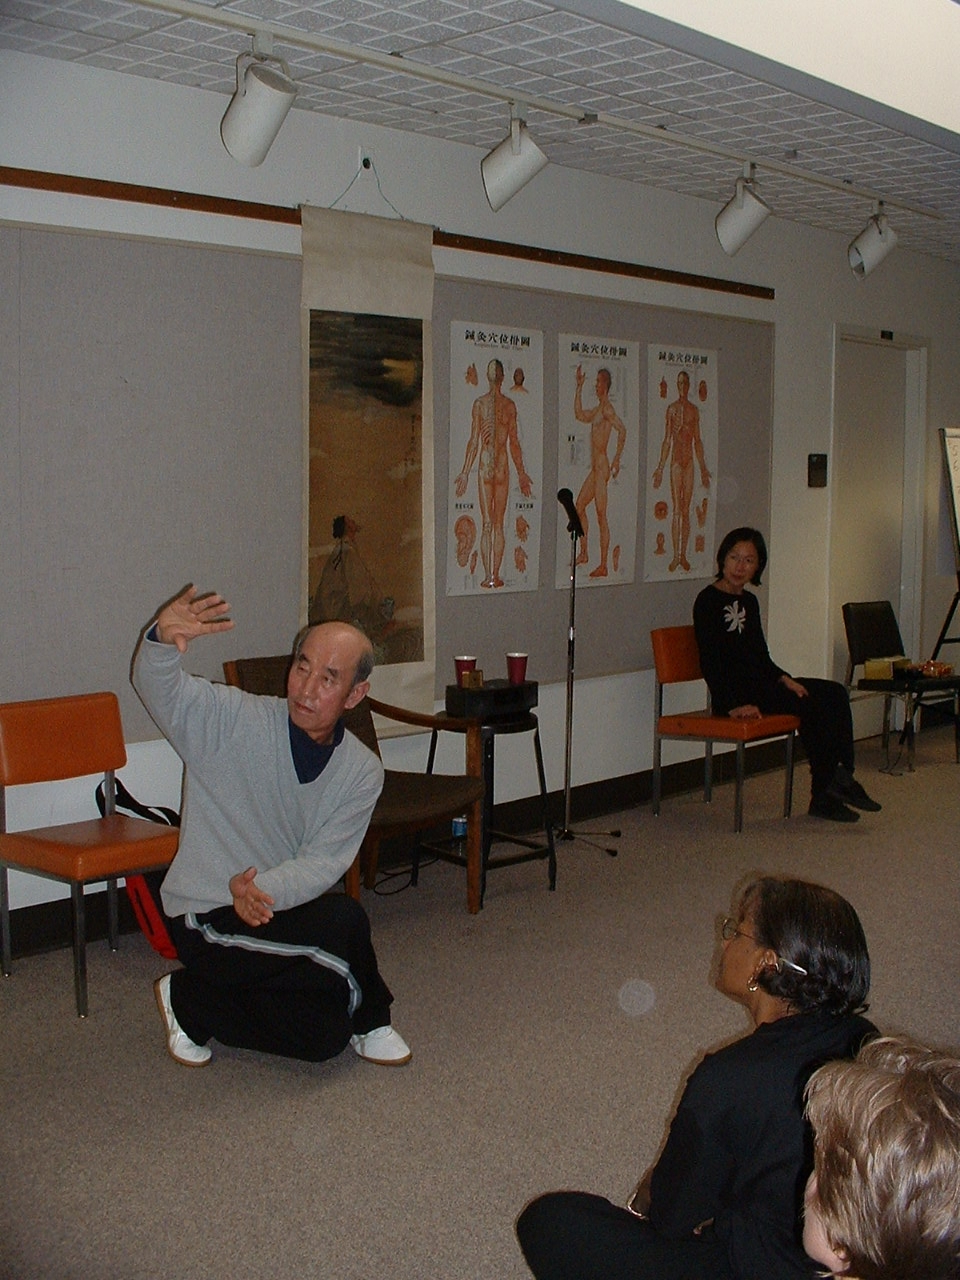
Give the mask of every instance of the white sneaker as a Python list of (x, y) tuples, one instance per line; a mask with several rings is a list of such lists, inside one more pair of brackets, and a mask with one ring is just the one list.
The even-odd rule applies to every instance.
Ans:
[(412, 1057), (412, 1051), (397, 1031), (389, 1025), (385, 1025), (363, 1034), (353, 1035), (350, 1042), (358, 1055), (365, 1060), (379, 1065), (398, 1066), (408, 1063)]
[(170, 975), (166, 974), (154, 983), (154, 991), (158, 1008), (165, 1026), (168, 1054), (183, 1066), (200, 1067), (208, 1064), (212, 1055), (208, 1047), (195, 1044), (181, 1028), (174, 1014), (170, 1000)]

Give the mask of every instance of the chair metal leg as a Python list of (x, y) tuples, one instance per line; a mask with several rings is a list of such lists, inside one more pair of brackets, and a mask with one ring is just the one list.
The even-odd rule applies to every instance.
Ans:
[(736, 834), (742, 831), (743, 803), (743, 787), (745, 768), (745, 746), (744, 742), (737, 742), (736, 747), (736, 771), (735, 794), (735, 819), (734, 830)]
[(704, 800), (708, 803), (712, 802), (712, 775), (713, 753), (713, 745), (711, 741), (706, 741), (705, 746), (704, 771)]
[(119, 950), (119, 923), (118, 900), (118, 889), (116, 877), (107, 880), (108, 920), (108, 937), (110, 949), (115, 952)]
[(662, 741), (659, 734), (655, 732), (652, 786), (652, 811), (655, 816), (659, 816), (661, 799), (661, 761)]
[(908, 692), (904, 698), (904, 725), (903, 734), (906, 739), (908, 760), (907, 767), (909, 772), (915, 771), (915, 727), (914, 723), (916, 704), (914, 697)]
[(8, 876), (7, 869), (5, 865), (0, 868), (0, 945), (2, 945), (2, 970), (3, 976), (10, 976), (12, 971), (12, 959), (10, 929)]
[(468, 913), (475, 914), (481, 910), (485, 891), (487, 863), (487, 848), (484, 827), (484, 813), (485, 799), (477, 799), (468, 809), (468, 822), (466, 855), (467, 865), (467, 897)]
[(885, 769), (889, 772), (891, 763), (890, 760), (890, 726), (892, 703), (892, 697), (889, 695), (884, 695), (884, 704), (881, 741), (885, 759)]
[(85, 943), (85, 908), (83, 887), (82, 883), (71, 883), (71, 892), (73, 923), (73, 944), (75, 991), (78, 1015), (82, 1018), (86, 1017), (88, 1012), (87, 993), (87, 977)]
[(957, 763), (960, 764), (960, 693), (956, 690), (954, 690), (952, 702), (953, 706), (954, 731), (955, 745), (955, 758)]
[(785, 754), (784, 818), (790, 817), (792, 810), (795, 732), (791, 731), (786, 737)]

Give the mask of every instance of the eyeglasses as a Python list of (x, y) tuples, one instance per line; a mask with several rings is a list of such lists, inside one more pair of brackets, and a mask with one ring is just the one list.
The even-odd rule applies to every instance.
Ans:
[(744, 937), (755, 942), (756, 940), (752, 935), (748, 934), (741, 930), (737, 920), (732, 917), (726, 917), (722, 919), (721, 930), (721, 936), (723, 940), (728, 941), (732, 940), (737, 937)]
[[(724, 941), (730, 941), (738, 937), (743, 937), (760, 945), (755, 936), (745, 932), (739, 927), (739, 923), (734, 917), (724, 917), (721, 924), (721, 936)], [(784, 967), (803, 976), (807, 976), (808, 970), (777, 954), (776, 965), (778, 973)]]

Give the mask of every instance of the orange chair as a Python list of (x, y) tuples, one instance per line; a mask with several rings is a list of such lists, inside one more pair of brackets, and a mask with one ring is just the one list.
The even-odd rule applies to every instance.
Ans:
[(664, 739), (691, 739), (705, 742), (704, 801), (712, 800), (712, 749), (715, 742), (733, 743), (736, 748), (735, 815), (734, 831), (742, 831), (742, 796), (746, 744), (779, 737), (785, 737), (786, 765), (783, 815), (789, 817), (792, 805), (794, 742), (800, 719), (791, 715), (767, 715), (754, 720), (742, 720), (712, 714), (709, 709), (665, 715), (663, 708), (664, 686), (702, 680), (698, 648), (693, 625), (654, 629), (651, 634), (656, 674), (656, 715), (654, 740), (653, 789), (653, 813), (659, 815), (661, 795), (661, 744)]
[[(117, 882), (119, 877), (165, 868), (173, 860), (178, 844), (178, 829), (114, 812), (115, 771), (127, 763), (118, 701), (112, 692), (0, 704), (0, 927), (3, 976), (12, 972), (7, 868), (69, 884), (72, 902), (75, 994), (78, 1014), (84, 1018), (88, 1012), (85, 936), (84, 884), (106, 880), (108, 896), (108, 931), (111, 950), (119, 949)], [(6, 831), (4, 787), (63, 780), (103, 773), (106, 813), (100, 818), (16, 832)]]

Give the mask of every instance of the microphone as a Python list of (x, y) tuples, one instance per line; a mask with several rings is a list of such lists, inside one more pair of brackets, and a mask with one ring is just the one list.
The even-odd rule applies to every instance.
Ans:
[(575, 537), (580, 538), (584, 536), (584, 529), (578, 512), (574, 503), (572, 492), (569, 488), (563, 488), (558, 491), (557, 497), (568, 517), (567, 531)]

